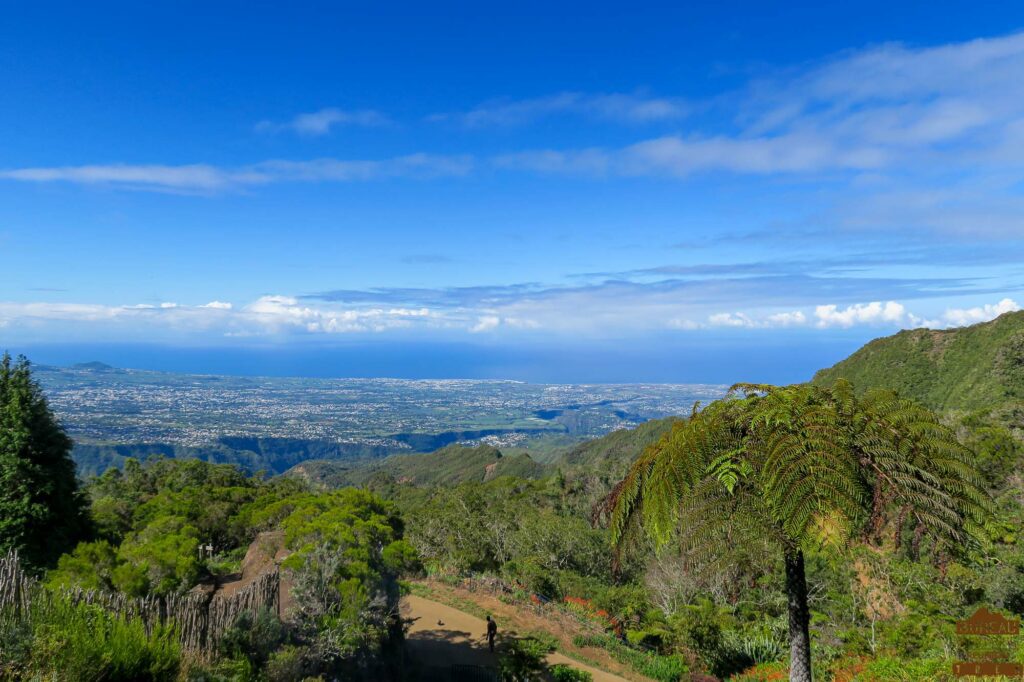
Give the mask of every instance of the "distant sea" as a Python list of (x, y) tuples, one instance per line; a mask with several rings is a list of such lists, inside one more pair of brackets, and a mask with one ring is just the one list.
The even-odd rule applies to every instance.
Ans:
[(816, 370), (834, 364), (858, 348), (865, 339), (850, 339), (810, 345), (805, 335), (799, 339), (765, 335), (756, 338), (702, 338), (699, 343), (652, 339), (650, 343), (594, 344), (499, 345), (440, 343), (365, 343), (333, 346), (302, 343), (255, 346), (178, 346), (143, 344), (59, 344), (5, 345), (0, 337), (0, 348), (27, 355), (35, 363), (63, 366), (96, 360), (117, 367), (174, 372), (252, 376), (269, 376), (434, 379), (452, 378), (517, 380), (538, 383), (700, 383), (728, 384), (739, 381), (789, 383), (808, 380)]

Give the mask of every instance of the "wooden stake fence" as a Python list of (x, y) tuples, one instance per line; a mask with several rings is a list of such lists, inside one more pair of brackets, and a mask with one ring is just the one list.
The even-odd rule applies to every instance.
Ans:
[(31, 605), (39, 600), (68, 599), (71, 603), (96, 605), (127, 620), (141, 622), (147, 634), (151, 635), (156, 626), (172, 625), (176, 628), (182, 650), (204, 656), (214, 652), (221, 637), (244, 613), (254, 614), (264, 607), (276, 615), (279, 611), (280, 577), (277, 569), (258, 578), (247, 586), (227, 597), (190, 593), (160, 597), (133, 598), (123, 594), (83, 589), (79, 587), (61, 588), (55, 591), (46, 590), (22, 570), (17, 552), (0, 558), (0, 618), (31, 619)]

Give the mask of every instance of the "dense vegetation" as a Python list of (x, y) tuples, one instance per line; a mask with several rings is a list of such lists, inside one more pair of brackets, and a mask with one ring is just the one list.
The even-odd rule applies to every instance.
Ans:
[(51, 562), (87, 532), (87, 523), (70, 454), (72, 443), (55, 419), (38, 385), (33, 379), (28, 361), (24, 357), (15, 362), (5, 353), (0, 360), (0, 555), (16, 549), (31, 566), (41, 566)]
[[(141, 632), (130, 623), (57, 600), (16, 628), (0, 614), (0, 671), (4, 673), (73, 679), (302, 679), (306, 676), (401, 680), (395, 608), (400, 576), (484, 574), (497, 577), (525, 594), (556, 601), (595, 625), (597, 633), (577, 638), (578, 646), (597, 647), (628, 668), (657, 680), (778, 680), (788, 675), (795, 599), (797, 635), (806, 632), (816, 680), (949, 680), (952, 660), (985, 654), (991, 643), (956, 635), (954, 623), (982, 605), (1009, 615), (1024, 616), (1024, 449), (1013, 406), (1022, 383), (1015, 376), (1015, 342), (1024, 318), (1013, 314), (991, 324), (911, 342), (917, 331), (878, 342), (800, 388), (751, 387), (752, 397), (724, 401), (688, 418), (653, 422), (572, 448), (546, 465), (486, 448), (449, 447), (431, 455), (403, 456), (343, 469), (307, 464), (283, 477), (255, 476), (229, 465), (190, 460), (131, 460), (84, 483), (87, 536), (59, 557), (37, 556), (51, 590), (70, 584), (136, 595), (174, 595), (236, 574), (253, 539), (271, 530), (283, 536), (297, 610), (283, 623), (266, 611), (239, 622), (211, 662), (194, 661), (164, 632)], [(542, 638), (509, 646), (502, 664), (508, 675), (530, 678), (549, 644)], [(36, 389), (35, 412), (11, 412), (4, 429), (35, 423), (59, 434), (48, 413)], [(605, 529), (593, 516), (613, 490), (632, 512)], [(645, 521), (655, 538), (638, 532), (617, 556), (611, 539), (624, 537), (628, 517)], [(1024, 637), (1002, 639), (1005, 657), (1024, 663)], [(36, 449), (11, 449), (6, 439), (0, 466), (15, 464)], [(36, 520), (5, 515), (5, 532)], [(108, 661), (102, 651), (115, 640), (123, 654)], [(890, 379), (900, 392), (934, 409), (882, 390)], [(801, 566), (806, 609), (801, 607), (797, 562)], [(659, 476), (650, 476), (657, 461), (670, 464)], [(18, 386), (32, 386), (26, 366)], [(213, 556), (199, 554), (200, 545), (213, 545)], [(853, 391), (839, 379), (855, 378)]]
[(460, 445), (449, 445), (432, 453), (395, 455), (377, 461), (353, 464), (343, 462), (315, 460), (296, 465), (286, 473), (325, 487), (339, 487), (349, 485), (364, 485), (372, 480), (385, 478), (421, 486), (452, 485), (468, 481), (486, 481), (502, 476), (512, 476), (528, 479), (542, 478), (551, 468), (535, 461), (526, 452), (506, 457), (497, 448), (487, 445), (472, 447)]
[(791, 681), (810, 682), (812, 676), (805, 550), (844, 551), (855, 541), (880, 542), (887, 515), (900, 518), (892, 529), (893, 543), (900, 548), (908, 521), (916, 537), (928, 532), (937, 552), (963, 551), (980, 539), (989, 504), (970, 454), (929, 410), (886, 390), (875, 390), (858, 401), (851, 384), (841, 379), (834, 388), (741, 386), (748, 396), (720, 400), (676, 427), (638, 460), (607, 502), (613, 542), (621, 548), (639, 526), (661, 547), (675, 540), (689, 566), (697, 569), (729, 555), (728, 545), (774, 548), (784, 559)]
[(983, 411), (992, 413), (1004, 420), (1012, 419), (1018, 428), (1023, 424), (1021, 405), (1024, 401), (1024, 312), (1006, 313), (992, 322), (950, 330), (914, 329), (872, 341), (843, 361), (816, 374), (814, 384), (830, 385), (840, 378), (846, 378), (862, 391), (876, 386), (893, 389), (935, 410)]
[[(102, 612), (99, 608), (65, 601), (56, 590), (52, 599), (41, 601), (27, 619), (0, 613), (0, 678), (36, 675), (61, 679), (256, 679), (272, 670), (274, 680), (291, 680), (321, 673), (335, 675), (387, 665), (379, 652), (396, 635), (397, 576), (416, 567), (415, 551), (402, 539), (403, 524), (394, 507), (364, 490), (350, 488), (314, 494), (292, 478), (266, 480), (248, 477), (232, 466), (197, 461), (156, 459), (143, 464), (128, 459), (124, 471), (111, 469), (85, 486), (97, 535), (61, 557), (45, 579), (51, 590), (69, 584), (139, 596), (178, 595), (201, 583), (213, 584), (237, 573), (242, 555), (262, 530), (283, 530), (294, 609), (286, 627), (273, 614), (263, 613), (239, 621), (221, 644), (221, 656), (212, 665), (184, 656), (166, 631), (144, 632), (138, 624)], [(201, 543), (215, 547), (213, 556), (199, 556)]]
[(386, 447), (354, 443), (340, 443), (294, 438), (261, 438), (224, 436), (207, 445), (196, 446), (162, 443), (103, 444), (95, 443), (75, 443), (73, 456), (81, 475), (98, 475), (112, 467), (123, 467), (128, 458), (142, 460), (154, 456), (183, 459), (198, 459), (215, 463), (232, 464), (250, 473), (261, 471), (278, 474), (301, 462), (320, 459), (347, 464), (365, 462), (384, 457), (392, 451)]

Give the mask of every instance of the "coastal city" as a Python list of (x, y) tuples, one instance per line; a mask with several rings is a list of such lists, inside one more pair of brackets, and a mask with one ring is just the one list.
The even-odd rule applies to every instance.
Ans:
[(573, 440), (590, 438), (656, 418), (689, 412), (696, 401), (708, 402), (725, 394), (726, 386), (695, 384), (645, 384), (543, 385), (509, 381), (291, 378), (196, 375), (113, 368), (97, 362), (65, 368), (39, 366), (35, 373), (70, 435), (78, 442), (115, 443), (164, 443), (197, 448), (223, 437), (283, 438), (360, 444), (398, 450), (416, 449), (410, 436), (457, 433), (452, 442), (482, 442), (500, 447), (521, 446), (536, 438), (557, 436)]

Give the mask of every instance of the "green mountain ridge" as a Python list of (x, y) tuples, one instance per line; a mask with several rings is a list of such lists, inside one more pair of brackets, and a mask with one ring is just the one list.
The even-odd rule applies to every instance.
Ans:
[(825, 386), (832, 385), (839, 377), (851, 381), (859, 391), (877, 387), (893, 388), (937, 411), (986, 411), (999, 421), (1017, 426), (1021, 426), (1024, 412), (1024, 311), (1005, 314), (991, 321), (961, 328), (945, 330), (913, 329), (871, 341), (846, 359), (815, 374), (812, 383)]
[(651, 420), (631, 429), (619, 429), (600, 437), (574, 445), (547, 461), (540, 461), (528, 453), (504, 454), (497, 448), (489, 445), (469, 446), (453, 444), (430, 453), (394, 454), (381, 459), (344, 461), (316, 459), (299, 462), (284, 473), (328, 488), (365, 485), (373, 480), (388, 479), (394, 483), (418, 486), (449, 486), (471, 481), (485, 482), (501, 476), (509, 476), (530, 480), (543, 479), (558, 470), (573, 478), (592, 478), (610, 482), (622, 477), (630, 464), (646, 447), (659, 439), (680, 418), (670, 417), (665, 419)]
[(647, 447), (660, 439), (681, 417), (668, 417), (661, 419), (650, 420), (630, 429), (620, 429), (595, 439), (578, 444), (557, 460), (556, 464), (571, 474), (580, 474), (587, 473), (617, 480), (621, 479), (630, 465)]
[(421, 486), (454, 485), (470, 481), (484, 482), (502, 476), (513, 476), (525, 479), (539, 479), (551, 472), (551, 467), (535, 461), (527, 453), (505, 456), (494, 446), (484, 445), (473, 447), (455, 444), (447, 446), (431, 453), (420, 454), (394, 455), (372, 462), (358, 463), (318, 460), (301, 462), (287, 471), (285, 475), (302, 478), (318, 485), (332, 488), (350, 485), (361, 486), (373, 479), (385, 477), (397, 483)]

